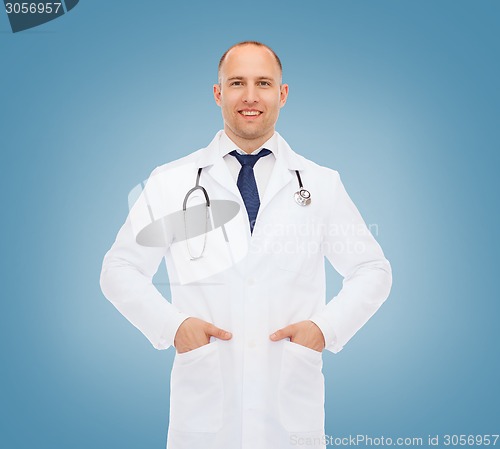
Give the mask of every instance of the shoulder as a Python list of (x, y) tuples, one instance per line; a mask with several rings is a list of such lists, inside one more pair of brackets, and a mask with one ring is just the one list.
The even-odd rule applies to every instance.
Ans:
[(218, 144), (222, 131), (219, 131), (207, 146), (194, 151), (183, 157), (173, 161), (169, 162), (157, 167), (153, 170), (152, 175), (160, 174), (168, 172), (177, 171), (183, 172), (184, 170), (191, 169), (195, 166), (200, 167), (206, 166), (210, 162), (217, 156), (218, 152), (219, 144)]
[(164, 164), (157, 167), (153, 170), (152, 174), (160, 174), (166, 172), (170, 172), (173, 170), (184, 171), (184, 169), (192, 168), (193, 166), (200, 167), (206, 166), (216, 158), (218, 154), (218, 144), (222, 131), (219, 131), (207, 146), (194, 151), (183, 157), (173, 161)]
[(316, 173), (320, 176), (338, 177), (339, 175), (338, 171), (329, 167), (321, 165), (312, 160), (309, 159), (301, 155), (297, 155), (302, 161), (305, 169)]
[(199, 158), (204, 149), (204, 148), (195, 151), (181, 158), (168, 162), (156, 167), (152, 172), (151, 175), (158, 175), (162, 173), (177, 169), (181, 170), (185, 167), (190, 167), (194, 165), (194, 164)]
[(280, 152), (285, 158), (290, 170), (297, 170), (304, 173), (310, 174), (324, 182), (326, 177), (334, 180), (339, 178), (339, 174), (336, 170), (329, 167), (323, 166), (305, 157), (298, 152), (292, 149), (289, 145), (279, 134), (279, 144)]

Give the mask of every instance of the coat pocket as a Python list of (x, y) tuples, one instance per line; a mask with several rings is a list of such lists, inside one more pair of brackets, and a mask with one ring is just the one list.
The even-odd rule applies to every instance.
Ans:
[(284, 427), (290, 432), (306, 432), (323, 431), (324, 427), (324, 377), (322, 373), (322, 357), (321, 353), (289, 341), (284, 340), (282, 363), (278, 390), (280, 418)]
[(223, 389), (221, 368), (217, 344), (213, 342), (191, 351), (180, 354), (176, 354), (171, 375), (170, 420), (170, 427), (178, 431), (191, 432), (217, 432), (223, 425)]

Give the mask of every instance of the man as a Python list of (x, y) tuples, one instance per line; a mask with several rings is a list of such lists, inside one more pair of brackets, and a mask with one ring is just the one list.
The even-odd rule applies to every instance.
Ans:
[[(104, 260), (100, 283), (106, 296), (159, 350), (175, 345), (176, 351), (171, 380), (170, 420), (167, 449), (197, 448), (232, 449), (278, 449), (296, 447), (299, 441), (307, 441), (309, 446), (322, 447), (324, 431), (324, 379), (321, 371), (323, 348), (337, 353), (388, 297), (391, 284), (391, 267), (343, 187), (337, 172), (317, 165), (294, 152), (274, 129), (281, 109), (287, 101), (288, 86), (282, 83), (281, 61), (269, 47), (257, 42), (244, 42), (231, 47), (219, 61), (219, 83), (213, 87), (215, 101), (221, 108), (225, 127), (207, 147), (155, 170)], [(344, 278), (342, 289), (334, 299), (325, 304), (325, 257)], [(151, 283), (161, 259), (165, 258), (171, 286), (172, 303), (166, 301)]]

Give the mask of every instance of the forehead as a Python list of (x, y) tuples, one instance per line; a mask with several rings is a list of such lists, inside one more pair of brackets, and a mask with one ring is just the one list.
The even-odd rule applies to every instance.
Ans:
[(242, 77), (263, 77), (279, 79), (282, 75), (278, 64), (272, 52), (266, 48), (253, 45), (243, 45), (232, 49), (227, 55), (221, 67), (221, 78)]

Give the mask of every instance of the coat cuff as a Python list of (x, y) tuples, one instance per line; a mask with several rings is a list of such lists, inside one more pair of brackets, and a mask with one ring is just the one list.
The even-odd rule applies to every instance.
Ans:
[(190, 315), (181, 312), (177, 312), (171, 316), (168, 320), (166, 324), (163, 332), (158, 343), (153, 345), (156, 349), (160, 350), (169, 348), (170, 346), (174, 346), (174, 342), (175, 336), (181, 324), (188, 318), (190, 318)]
[(316, 313), (313, 317), (308, 319), (317, 325), (323, 334), (325, 342), (325, 349), (330, 351), (336, 353), (340, 352), (344, 347), (337, 344), (337, 339), (336, 335), (334, 331), (331, 327), (327, 320), (321, 313)]

